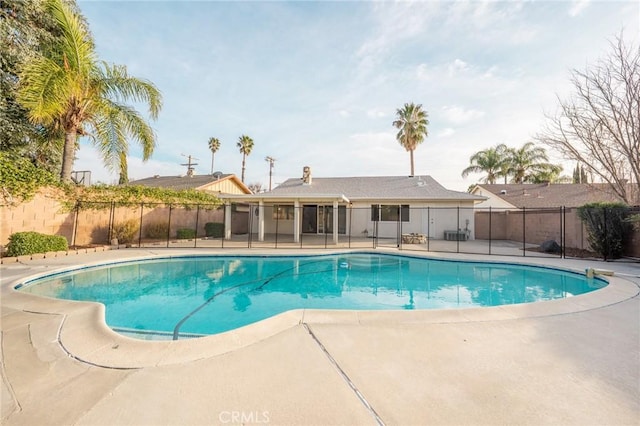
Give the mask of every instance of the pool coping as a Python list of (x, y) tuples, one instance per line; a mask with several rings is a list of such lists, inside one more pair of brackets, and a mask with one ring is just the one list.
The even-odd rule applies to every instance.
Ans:
[[(61, 300), (22, 293), (13, 289), (18, 283), (78, 267), (67, 266), (38, 273), (26, 273), (21, 277), (10, 280), (2, 285), (2, 306), (23, 314), (57, 316), (59, 323), (56, 338), (59, 345), (71, 357), (89, 364), (112, 369), (134, 369), (183, 363), (213, 357), (251, 345), (292, 328), (303, 324), (380, 325), (434, 324), (515, 320), (577, 313), (610, 306), (635, 297), (640, 293), (640, 288), (630, 281), (614, 276), (606, 277), (609, 284), (604, 288), (573, 297), (548, 301), (492, 307), (399, 311), (370, 311), (301, 309), (288, 311), (250, 325), (226, 332), (201, 338), (172, 341), (148, 341), (127, 337), (112, 330), (105, 322), (105, 306), (99, 303)], [(395, 250), (338, 250), (307, 251), (304, 255), (352, 253), (387, 253), (453, 261), (477, 261), (489, 263), (507, 263), (566, 270), (581, 273), (585, 271), (569, 266), (547, 266), (531, 259), (484, 259), (479, 255), (449, 257), (445, 255), (406, 253)], [(229, 256), (229, 251), (207, 250), (194, 253), (174, 252), (159, 254), (140, 255), (133, 251), (120, 250), (116, 259), (81, 263), (80, 267), (159, 258), (222, 255)], [(292, 250), (264, 251), (258, 254), (253, 250), (248, 252), (231, 253), (239, 256), (262, 255), (265, 251), (274, 256), (300, 255), (299, 251)]]

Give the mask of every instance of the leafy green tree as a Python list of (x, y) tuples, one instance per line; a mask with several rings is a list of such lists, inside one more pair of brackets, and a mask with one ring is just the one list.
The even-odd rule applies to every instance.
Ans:
[(237, 143), (237, 147), (238, 147), (241, 154), (243, 155), (242, 160), (242, 166), (241, 181), (244, 182), (245, 174), (245, 168), (246, 156), (250, 155), (254, 145), (254, 141), (248, 136), (242, 135)]
[(112, 65), (98, 60), (93, 42), (87, 26), (82, 17), (62, 0), (48, 0), (46, 7), (62, 36), (55, 39), (50, 48), (27, 63), (22, 71), (18, 100), (29, 112), (29, 117), (32, 122), (61, 130), (64, 134), (60, 176), (62, 181), (70, 181), (77, 144), (77, 136), (90, 136), (93, 143), (99, 150), (107, 167), (121, 172), (121, 182), (126, 176), (126, 158), (129, 146), (128, 137), (142, 145), (144, 161), (150, 158), (155, 146), (155, 133), (137, 110), (121, 102), (131, 101), (148, 103), (150, 116), (155, 120), (161, 107), (161, 94), (151, 82), (129, 76), (125, 66)]
[(214, 171), (214, 160), (215, 154), (220, 148), (220, 141), (216, 138), (213, 137), (209, 139), (208, 144), (210, 150), (212, 154), (211, 169), (211, 175), (213, 175)]
[(486, 176), (481, 179), (481, 182), (491, 184), (495, 184), (498, 177), (508, 170), (508, 155), (509, 149), (505, 144), (500, 144), (495, 147), (490, 148), (477, 152), (470, 157), (470, 165), (462, 171), (462, 177), (465, 178), (472, 173), (486, 173)]
[(422, 109), (422, 105), (411, 103), (405, 103), (404, 107), (396, 110), (396, 120), (392, 123), (399, 131), (396, 136), (397, 141), (410, 153), (410, 175), (414, 177), (414, 151), (424, 140), (428, 135), (428, 131), (427, 127), (429, 123), (428, 117), (428, 113)]
[[(44, 0), (23, 0), (19, 1), (0, 1), (0, 151), (11, 152), (21, 157), (26, 157), (36, 166), (50, 171), (59, 170), (62, 135), (53, 129), (34, 124), (29, 121), (27, 110), (17, 102), (17, 92), (20, 81), (19, 75), (25, 63), (32, 59), (59, 35), (55, 28), (53, 20), (44, 7)], [(74, 1), (69, 0), (70, 7), (75, 7)]]
[[(509, 174), (513, 176), (513, 183), (524, 183), (533, 180), (537, 174), (553, 172), (557, 170), (559, 166), (551, 164), (544, 148), (535, 146), (534, 142), (528, 142), (519, 148), (510, 150), (508, 161), (509, 165)], [(562, 170), (560, 169), (557, 174)]]

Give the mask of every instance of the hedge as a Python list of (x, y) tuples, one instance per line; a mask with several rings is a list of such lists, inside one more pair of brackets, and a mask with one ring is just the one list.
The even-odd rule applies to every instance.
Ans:
[(597, 253), (603, 256), (604, 260), (614, 259), (622, 257), (624, 239), (629, 233), (631, 226), (626, 220), (630, 210), (629, 206), (621, 203), (598, 202), (586, 204), (578, 208), (578, 215), (587, 228), (588, 234), (587, 238), (592, 249)]
[(207, 237), (209, 237), (220, 238), (224, 236), (224, 230), (225, 228), (224, 223), (209, 222), (205, 224), (205, 232)]
[(66, 238), (61, 236), (40, 234), (36, 232), (20, 232), (12, 234), (9, 238), (9, 242), (7, 246), (7, 256), (11, 257), (39, 253), (43, 253), (55, 251), (64, 251), (68, 250), (68, 244)]
[(195, 238), (197, 232), (193, 229), (187, 228), (177, 229), (177, 238), (180, 239), (191, 239)]

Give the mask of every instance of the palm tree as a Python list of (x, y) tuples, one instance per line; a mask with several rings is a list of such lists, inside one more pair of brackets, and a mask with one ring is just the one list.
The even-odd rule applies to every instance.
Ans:
[(465, 178), (471, 173), (488, 173), (485, 177), (481, 179), (481, 182), (491, 184), (495, 184), (498, 177), (502, 176), (508, 169), (507, 155), (510, 149), (504, 144), (500, 144), (495, 147), (490, 148), (477, 152), (470, 157), (470, 165), (462, 171), (462, 177)]
[(148, 103), (151, 119), (157, 118), (161, 105), (161, 94), (151, 82), (129, 76), (125, 67), (101, 62), (97, 57), (94, 44), (85, 21), (62, 0), (48, 0), (47, 7), (61, 36), (51, 43), (51, 48), (25, 65), (22, 73), (18, 99), (29, 112), (29, 118), (33, 123), (56, 128), (64, 132), (64, 144), (62, 150), (61, 181), (70, 182), (74, 162), (78, 136), (88, 136), (101, 153), (105, 165), (112, 170), (119, 169), (121, 180), (126, 178), (126, 159), (129, 144), (127, 138), (135, 139), (142, 147), (144, 160), (150, 158), (155, 146), (155, 134), (149, 125), (136, 110), (121, 102), (130, 101)]
[(254, 144), (253, 140), (249, 137), (245, 135), (242, 135), (237, 143), (237, 147), (239, 148), (239, 152), (243, 154), (242, 165), (241, 181), (244, 182), (245, 174), (245, 162), (246, 158), (251, 152), (253, 148)]
[[(549, 160), (544, 148), (538, 147), (532, 142), (527, 142), (520, 148), (511, 150), (509, 160), (509, 172), (513, 177), (513, 183), (523, 183), (533, 179), (533, 176), (539, 173), (552, 171), (559, 167), (548, 162)], [(556, 172), (559, 174), (561, 169)]]
[(411, 171), (409, 175), (414, 176), (414, 151), (417, 147), (428, 135), (427, 127), (429, 123), (428, 118), (428, 113), (422, 110), (422, 105), (416, 105), (413, 103), (406, 103), (403, 108), (397, 109), (396, 114), (397, 118), (392, 125), (399, 129), (396, 139), (410, 154)]
[(525, 182), (528, 183), (572, 183), (572, 178), (568, 176), (561, 174), (563, 167), (559, 165), (550, 164), (548, 167), (543, 167), (539, 170), (532, 174), (528, 175)]
[(213, 138), (210, 138), (208, 143), (209, 149), (210, 149), (212, 154), (211, 171), (211, 175), (213, 175), (214, 171), (214, 159), (215, 153), (219, 150), (220, 146), (220, 142), (217, 138), (211, 137)]

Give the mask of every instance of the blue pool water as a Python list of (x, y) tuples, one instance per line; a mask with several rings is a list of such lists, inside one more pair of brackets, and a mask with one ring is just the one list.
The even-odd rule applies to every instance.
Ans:
[(384, 254), (354, 253), (350, 254), (289, 257), (228, 256), (183, 257), (119, 263), (61, 273), (31, 281), (19, 287), (21, 291), (54, 298), (100, 302), (106, 306), (106, 322), (111, 328), (163, 332), (176, 337), (191, 334), (214, 334), (244, 326), (289, 310), (304, 308), (373, 310), (400, 310), (479, 307), (533, 302), (568, 297), (605, 287), (605, 281), (575, 273), (547, 268), (510, 264), (450, 261)]

